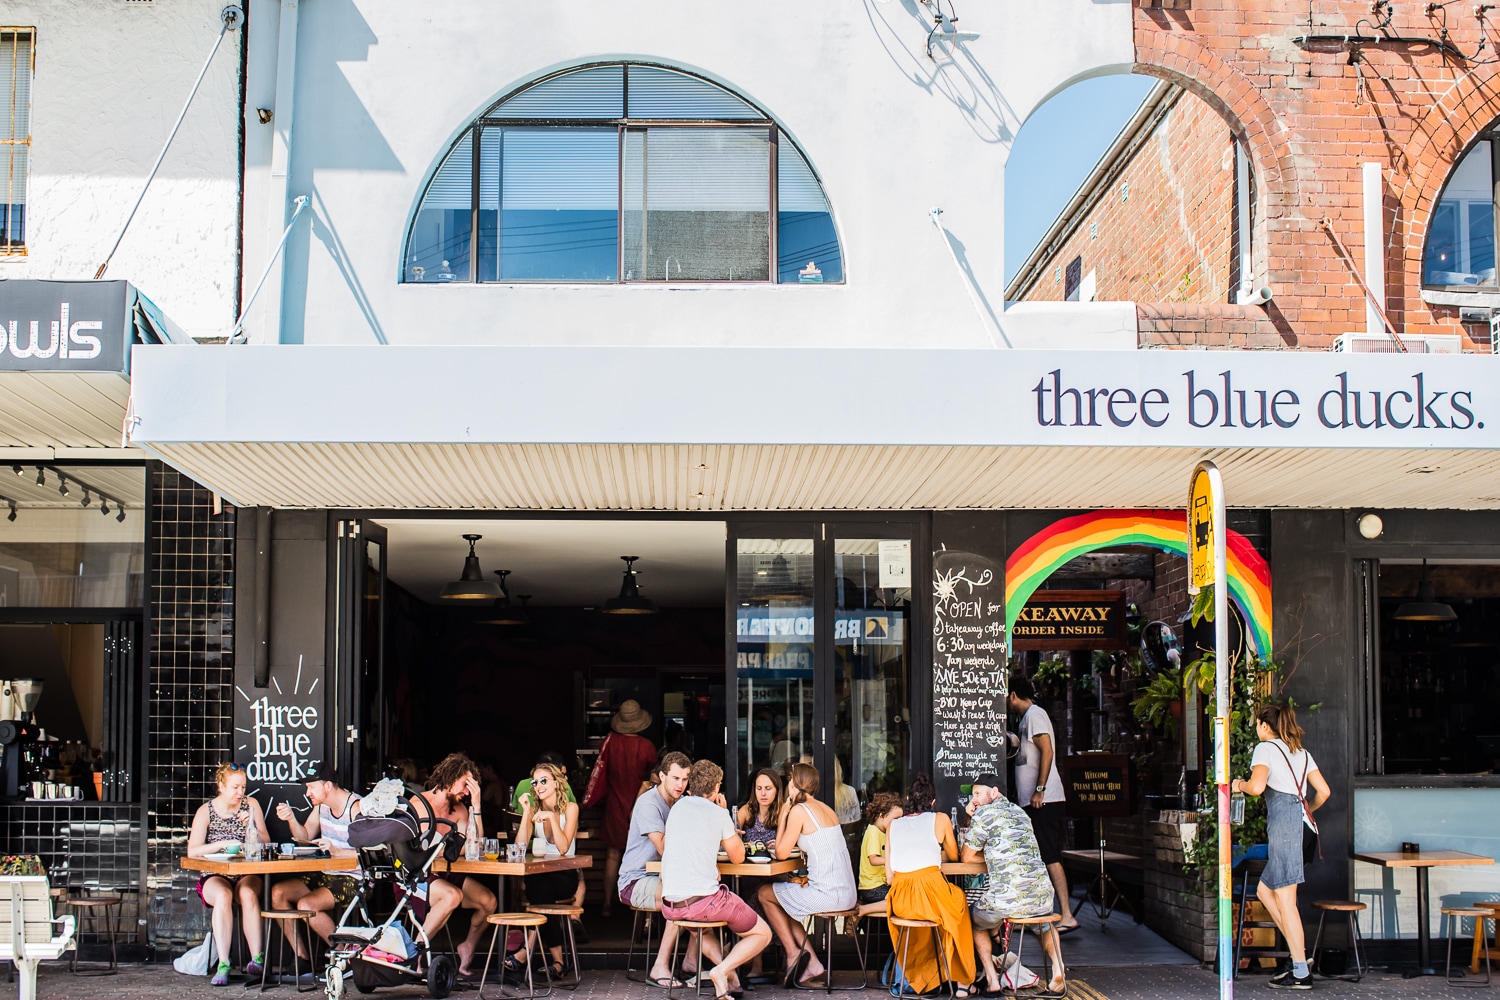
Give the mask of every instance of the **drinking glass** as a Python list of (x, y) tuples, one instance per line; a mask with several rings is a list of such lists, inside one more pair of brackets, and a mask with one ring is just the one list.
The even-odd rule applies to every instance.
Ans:
[(484, 838), (483, 854), (486, 859), (492, 861), (498, 860), (499, 854), (499, 840), (496, 838)]

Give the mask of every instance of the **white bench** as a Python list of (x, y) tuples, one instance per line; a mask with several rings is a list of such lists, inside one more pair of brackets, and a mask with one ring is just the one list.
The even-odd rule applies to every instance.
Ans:
[(19, 1000), (35, 1000), (37, 993), (38, 961), (57, 959), (75, 947), (75, 923), (72, 915), (54, 919), (46, 876), (0, 876), (0, 960), (13, 960), (19, 973)]

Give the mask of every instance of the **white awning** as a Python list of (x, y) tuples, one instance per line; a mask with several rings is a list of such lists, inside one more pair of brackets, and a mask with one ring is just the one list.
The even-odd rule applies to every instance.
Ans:
[(1119, 352), (449, 347), (147, 346), (134, 349), (134, 441), (236, 503), (290, 507), (736, 511), (740, 510), (1181, 507), (1192, 464), (1210, 457), (1222, 468), (1232, 507), (1500, 508), (1500, 371), (1488, 356), (1376, 355), (1275, 352)]

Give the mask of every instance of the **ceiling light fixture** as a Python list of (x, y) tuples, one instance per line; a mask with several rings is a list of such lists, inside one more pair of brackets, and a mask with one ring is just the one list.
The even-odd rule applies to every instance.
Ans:
[(1366, 539), (1372, 540), (1378, 538), (1383, 532), (1383, 520), (1375, 513), (1365, 513), (1358, 518), (1357, 527), (1360, 535)]
[(70, 491), (66, 479), (59, 473), (59, 484), (58, 491), (60, 495), (65, 497), (69, 495)]
[(37, 486), (45, 486), (45, 471), (43, 467), (37, 465), (37, 477), (35, 481)]
[(12, 471), (18, 476), (24, 476), (24, 471), (23, 467), (19, 464), (12, 464)]
[(91, 501), (90, 488), (85, 485), (83, 496), (79, 505), (84, 508), (91, 506)]
[(101, 503), (99, 507), (101, 515), (108, 515), (110, 511), (108, 504), (108, 497), (101, 497)]
[(126, 509), (122, 503), (117, 506), (116, 522), (123, 523), (126, 519)]
[(7, 516), (7, 521), (14, 522), (17, 518), (17, 503), (13, 500), (7, 500), (9, 508), (9, 512)]
[(1397, 608), (1393, 618), (1403, 621), (1427, 621), (1431, 622), (1452, 621), (1458, 617), (1451, 606), (1437, 601), (1433, 587), (1428, 577), (1425, 557), (1422, 561), (1422, 577), (1415, 600), (1404, 603)]
[(503, 591), (498, 584), (485, 580), (475, 550), (475, 543), (483, 537), (478, 534), (467, 533), (462, 536), (469, 544), (469, 549), (460, 578), (444, 587), (440, 596), (443, 600), (495, 600), (502, 596)]
[(494, 607), (494, 612), (481, 619), (480, 624), (502, 625), (509, 626), (526, 624), (527, 619), (523, 611), (511, 605), (509, 596), (505, 586), (505, 580), (513, 572), (509, 570), (496, 570), (492, 572), (499, 578), (500, 596)]
[(619, 595), (604, 602), (601, 611), (606, 614), (627, 615), (655, 614), (658, 610), (654, 602), (640, 594), (633, 564), (640, 556), (620, 556), (626, 565)]

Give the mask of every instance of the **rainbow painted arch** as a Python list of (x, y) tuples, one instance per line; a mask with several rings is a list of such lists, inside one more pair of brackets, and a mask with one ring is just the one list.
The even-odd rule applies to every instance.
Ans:
[[(1054, 571), (1076, 556), (1108, 547), (1136, 544), (1187, 557), (1186, 517), (1184, 511), (1160, 510), (1103, 510), (1061, 519), (1025, 541), (1006, 562), (1006, 603), (1007, 635), (1030, 597)], [(1272, 631), (1271, 576), (1268, 564), (1244, 536), (1230, 529), (1227, 536), (1229, 596), (1247, 624), (1254, 650), (1262, 659), (1270, 656)]]

